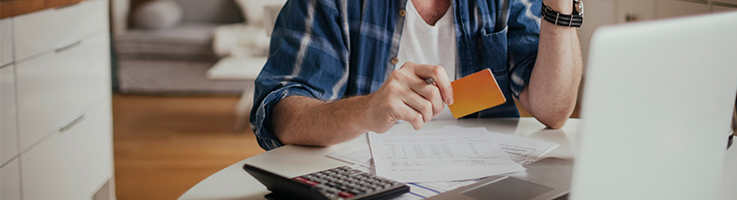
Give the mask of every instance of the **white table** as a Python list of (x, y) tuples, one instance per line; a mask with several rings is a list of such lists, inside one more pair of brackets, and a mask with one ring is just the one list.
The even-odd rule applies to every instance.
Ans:
[[(333, 146), (320, 148), (289, 145), (257, 155), (234, 164), (210, 176), (193, 187), (179, 198), (184, 200), (199, 199), (261, 199), (270, 192), (259, 182), (242, 169), (243, 165), (247, 163), (262, 168), (268, 169), (273, 172), (288, 177), (292, 177), (335, 167), (349, 165), (349, 164), (327, 157), (325, 155), (358, 145), (368, 143), (365, 134), (353, 140)], [(579, 121), (578, 119), (570, 119), (562, 129), (556, 130), (546, 129), (543, 125), (533, 118), (513, 119), (472, 119), (433, 121), (425, 125), (422, 129), (435, 129), (448, 125), (454, 125), (466, 127), (485, 127), (489, 130), (519, 136), (540, 139), (561, 144), (561, 146), (548, 153), (545, 157), (573, 158), (574, 152), (574, 141)], [(723, 191), (728, 199), (737, 199), (737, 174), (737, 170), (726, 170), (730, 169), (737, 169), (737, 148), (733, 148), (728, 151), (725, 166), (725, 177), (723, 187), (732, 189)], [(398, 124), (392, 130), (410, 130), (411, 126), (407, 124)]]
[[(261, 71), (267, 61), (267, 57), (224, 57), (217, 62), (214, 66), (207, 71), (207, 77), (211, 79), (224, 80), (239, 80), (254, 81)], [(243, 92), (234, 110), (237, 116), (235, 127), (236, 132), (244, 129), (247, 120), (246, 117), (249, 113), (251, 109), (253, 101), (254, 91), (254, 87), (247, 87)]]

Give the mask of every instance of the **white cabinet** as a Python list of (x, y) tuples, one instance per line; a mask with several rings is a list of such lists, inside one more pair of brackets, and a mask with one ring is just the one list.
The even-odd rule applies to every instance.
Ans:
[(4, 66), (7, 65), (13, 61), (12, 36), (12, 19), (8, 18), (0, 20), (0, 66)]
[(16, 159), (6, 164), (0, 168), (0, 199), (5, 200), (21, 200), (21, 195), (19, 165), (19, 161), (20, 160)]
[(83, 1), (80, 3), (80, 7), (82, 17), (75, 24), (79, 29), (79, 33), (81, 37), (85, 37), (91, 34), (96, 34), (101, 31), (107, 33), (109, 32), (108, 19), (108, 8), (109, 8), (107, 0), (89, 0), (87, 1)]
[(21, 168), (23, 187), (23, 198), (27, 200), (60, 199), (89, 199), (113, 176), (112, 143), (112, 126), (110, 101), (107, 101), (84, 115), (84, 117), (67, 130), (54, 133), (47, 139), (20, 157), (23, 162)]
[(15, 85), (14, 72), (14, 65), (7, 65), (4, 67), (0, 68), (0, 97), (2, 97), (0, 100), (0, 165), (4, 164), (17, 155), (18, 151), (16, 119)]
[(27, 59), (31, 56), (47, 51), (66, 47), (79, 41), (85, 36), (91, 34), (96, 31), (107, 29), (107, 1), (103, 0), (94, 0), (92, 1), (84, 1), (78, 4), (56, 8), (47, 9), (14, 17), (13, 27), (15, 46), (16, 60), (21, 61)]
[(113, 168), (110, 64), (110, 38), (108, 22), (108, 6), (106, 0), (86, 0), (76, 4), (43, 10), (0, 20), (0, 107), (0, 200), (63, 199), (105, 199), (114, 198), (115, 191), (110, 182), (114, 177)]
[(684, 16), (697, 14), (708, 13), (709, 9), (707, 5), (709, 3), (706, 1), (692, 0), (688, 1), (672, 0), (657, 0), (655, 14), (657, 19)]
[(23, 151), (45, 136), (67, 125), (77, 119), (84, 110), (88, 110), (96, 102), (105, 97), (110, 97), (110, 51), (102, 51), (109, 49), (109, 35), (101, 34), (93, 38), (76, 43), (72, 46), (48, 53), (17, 65), (18, 122), (20, 133), (20, 146)]

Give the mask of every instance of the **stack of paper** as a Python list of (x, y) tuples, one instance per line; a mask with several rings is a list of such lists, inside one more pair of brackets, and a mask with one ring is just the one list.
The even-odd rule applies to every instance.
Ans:
[[(512, 135), (488, 131), (493, 136), (504, 151), (513, 160), (519, 164), (524, 165), (534, 162), (542, 158), (542, 156), (551, 151), (559, 146), (559, 144), (535, 139), (513, 136)], [(452, 126), (446, 126), (441, 128), (441, 130), (446, 130), (460, 132), (473, 130), (480, 131), (487, 131), (484, 127), (471, 128)]]
[(484, 130), (476, 129), (465, 129), (461, 131), (450, 129), (442, 129), (430, 131), (394, 132), (379, 134), (370, 132), (368, 136), (376, 172), (376, 175), (385, 177), (402, 182), (426, 182), (464, 180), (475, 179), (500, 174), (521, 171), (525, 170), (522, 166), (514, 162), (499, 146), (493, 136)]
[[(473, 132), (478, 132), (482, 131), (493, 137), (504, 152), (515, 162), (521, 165), (527, 164), (541, 159), (543, 155), (556, 148), (558, 144), (545, 141), (528, 138), (518, 137), (506, 134), (486, 131), (486, 128), (468, 128), (453, 126), (442, 127), (443, 131), (456, 133)], [(424, 182), (418, 183), (406, 182), (411, 189), (411, 192), (401, 196), (396, 199), (423, 199), (448, 191), (477, 182), (480, 178), (476, 179), (455, 181), (446, 181)], [(374, 166), (370, 148), (368, 144), (358, 146), (342, 151), (333, 153), (327, 156), (336, 159), (355, 164), (354, 168), (382, 176), (381, 174), (377, 174)], [(439, 173), (441, 174), (452, 174), (459, 169), (452, 170)], [(394, 177), (386, 176), (385, 177), (396, 180)]]

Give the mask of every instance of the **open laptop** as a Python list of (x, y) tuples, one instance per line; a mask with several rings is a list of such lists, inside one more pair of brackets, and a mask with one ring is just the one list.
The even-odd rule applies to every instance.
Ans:
[(548, 158), (526, 166), (527, 171), (506, 176), (490, 177), (478, 183), (453, 190), (433, 197), (433, 199), (551, 199), (559, 198), (590, 199), (719, 199), (722, 169), (737, 88), (737, 12), (733, 12), (682, 18), (602, 27), (596, 31), (592, 39), (586, 74), (582, 112), (582, 121), (576, 140), (577, 149), (576, 161)]

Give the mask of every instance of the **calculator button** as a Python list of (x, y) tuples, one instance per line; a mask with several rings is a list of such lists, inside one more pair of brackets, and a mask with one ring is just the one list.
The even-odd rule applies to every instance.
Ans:
[(353, 197), (353, 194), (352, 194), (348, 192), (343, 191), (343, 192), (338, 193), (339, 196), (344, 198), (348, 198)]
[(312, 186), (314, 186), (318, 184), (317, 182), (306, 180), (308, 181), (303, 182), (307, 184), (308, 184)]
[(341, 192), (340, 190), (333, 188), (329, 188), (325, 190), (329, 193), (335, 194)]
[(353, 190), (349, 190), (349, 192), (354, 194), (359, 195), (363, 194), (364, 193), (360, 191), (355, 189), (351, 189)]
[(308, 180), (303, 177), (296, 177), (292, 179), (296, 181), (297, 181), (313, 186), (317, 185), (319, 183), (312, 181)]
[(329, 188), (325, 185), (319, 184), (314, 186), (316, 187), (315, 188), (319, 189), (320, 190), (325, 190)]

